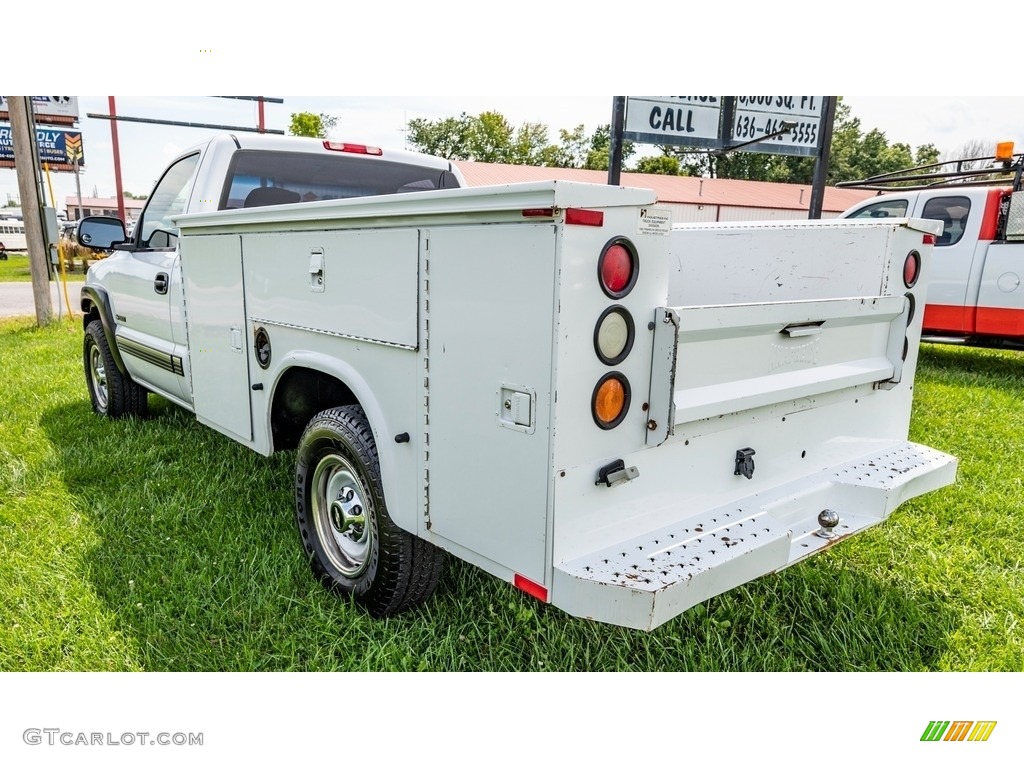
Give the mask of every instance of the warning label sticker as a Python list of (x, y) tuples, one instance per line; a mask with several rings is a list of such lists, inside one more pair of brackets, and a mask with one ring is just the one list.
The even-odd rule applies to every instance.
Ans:
[(668, 209), (662, 208), (640, 208), (638, 234), (661, 235), (669, 235), (671, 231), (671, 213)]

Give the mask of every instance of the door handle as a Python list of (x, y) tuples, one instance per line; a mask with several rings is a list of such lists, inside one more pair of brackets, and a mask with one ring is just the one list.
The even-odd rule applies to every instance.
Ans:
[(167, 293), (169, 285), (169, 281), (168, 274), (160, 272), (156, 276), (154, 282), (154, 289), (157, 294), (163, 295)]

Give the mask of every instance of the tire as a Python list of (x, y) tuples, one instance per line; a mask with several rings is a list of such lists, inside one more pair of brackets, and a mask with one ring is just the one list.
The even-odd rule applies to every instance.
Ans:
[(311, 420), (301, 438), (297, 453), (295, 498), (297, 521), (302, 543), (316, 577), (335, 593), (352, 597), (376, 618), (390, 616), (419, 606), (432, 595), (441, 574), (443, 551), (397, 527), (388, 514), (382, 488), (378, 456), (371, 429), (361, 407), (352, 405), (325, 410)]
[(129, 377), (119, 371), (111, 353), (101, 321), (93, 320), (86, 326), (83, 345), (83, 365), (93, 411), (100, 415), (112, 418), (143, 417), (148, 413), (148, 392)]

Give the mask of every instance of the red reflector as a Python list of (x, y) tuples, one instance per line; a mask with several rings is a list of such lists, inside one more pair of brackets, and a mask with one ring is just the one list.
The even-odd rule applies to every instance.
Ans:
[(554, 216), (554, 210), (551, 208), (537, 208), (535, 209), (524, 209), (521, 214), (525, 217), (544, 217), (549, 218)]
[(373, 146), (364, 145), (341, 142), (334, 142), (325, 140), (322, 145), (329, 150), (360, 154), (382, 156), (383, 153), (381, 148)]
[(924, 234), (923, 237), (923, 244), (930, 245), (934, 245), (937, 241), (936, 236), (931, 234)]
[(903, 269), (903, 279), (907, 288), (912, 288), (918, 279), (920, 268), (920, 259), (919, 254), (915, 251), (911, 251), (906, 258)]
[(565, 223), (570, 224), (601, 227), (603, 224), (603, 211), (595, 211), (573, 208), (566, 209)]
[(544, 602), (548, 602), (548, 596), (547, 589), (543, 586), (532, 581), (524, 577), (519, 574), (515, 574), (513, 582), (515, 587), (529, 595)]

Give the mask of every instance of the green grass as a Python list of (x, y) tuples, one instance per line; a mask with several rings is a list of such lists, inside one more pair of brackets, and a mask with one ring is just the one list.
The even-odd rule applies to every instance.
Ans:
[[(32, 279), (28, 256), (24, 253), (14, 253), (8, 252), (8, 260), (0, 260), (0, 282), (31, 282)], [(76, 260), (74, 270), (66, 270), (66, 278), (70, 281), (84, 281), (85, 273), (82, 269), (81, 261)]]
[(0, 671), (29, 670), (568, 670), (612, 671), (975, 670), (1022, 671), (1024, 658), (1021, 502), (1024, 498), (1024, 356), (1018, 353), (924, 346), (918, 379), (912, 438), (960, 457), (959, 483), (902, 505), (887, 522), (796, 566), (711, 599), (647, 634), (573, 618), (449, 557), (437, 594), (419, 611), (380, 622), (328, 594), (312, 577), (297, 542), (291, 490), (292, 453), (263, 458), (196, 422), (189, 414), (152, 396), (150, 419), (109, 423), (91, 414), (81, 369), (81, 327), (73, 322), (38, 330), (28, 318), (0, 322), (0, 379), (6, 384), (0, 405)]

